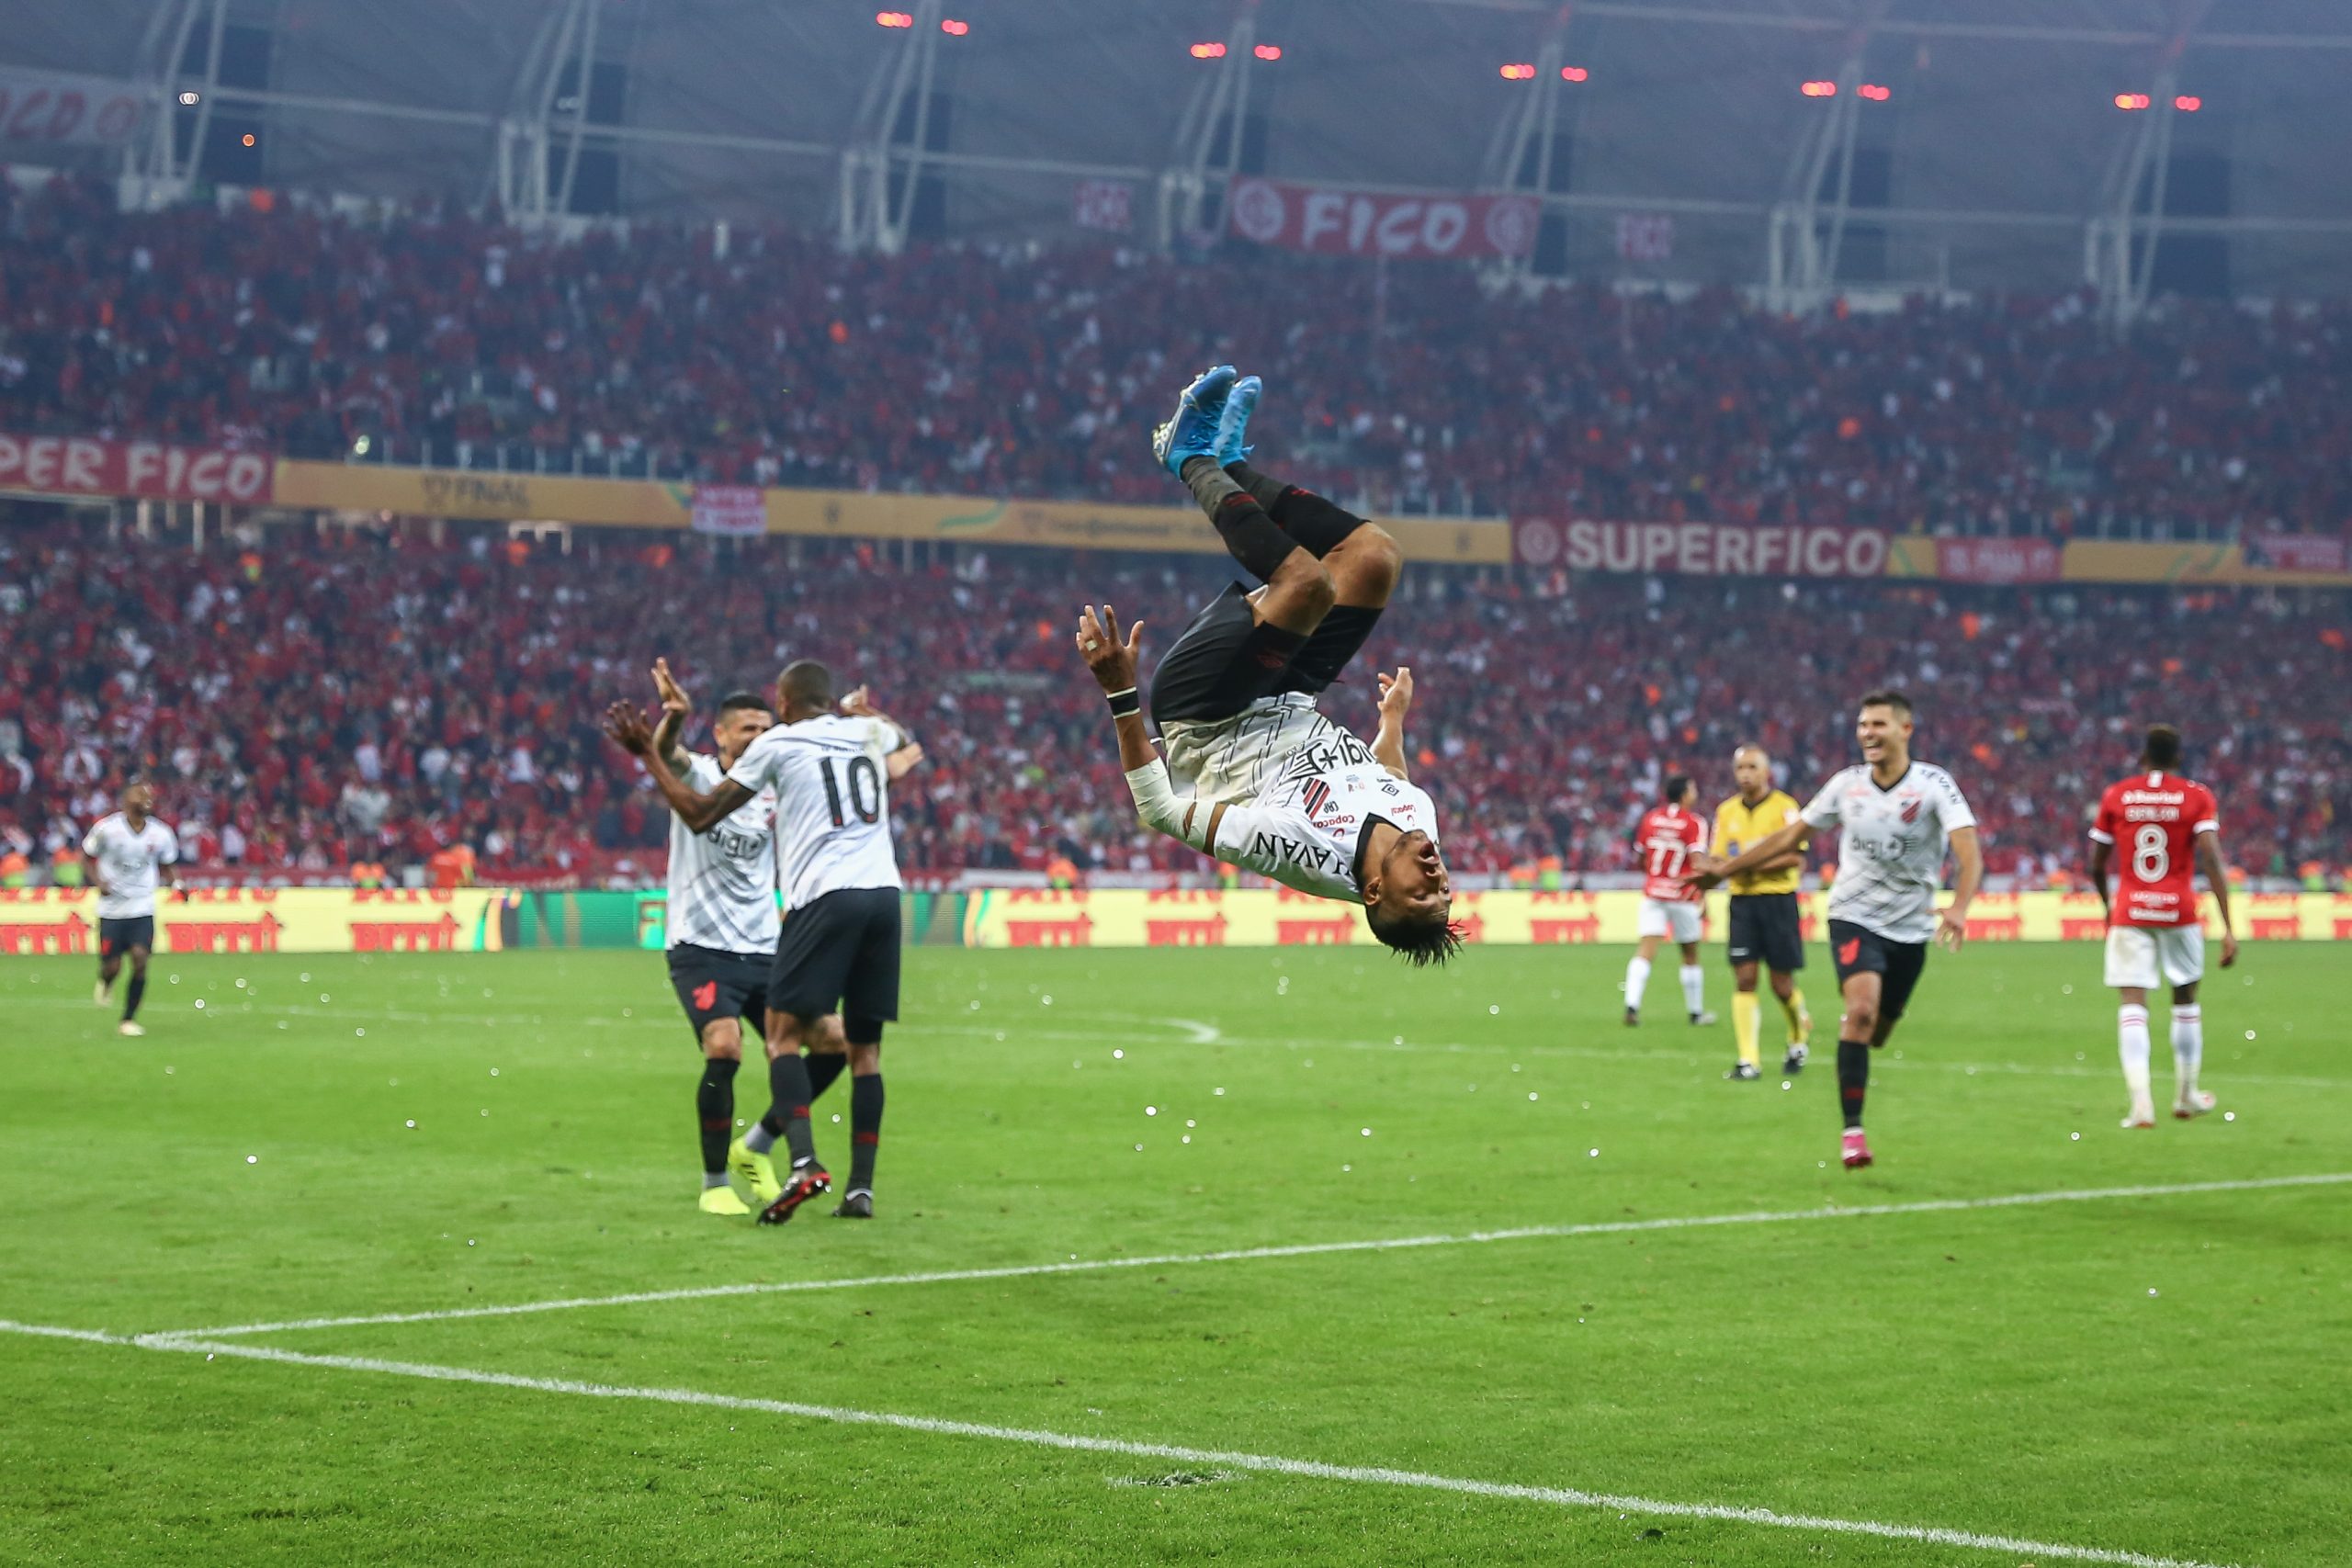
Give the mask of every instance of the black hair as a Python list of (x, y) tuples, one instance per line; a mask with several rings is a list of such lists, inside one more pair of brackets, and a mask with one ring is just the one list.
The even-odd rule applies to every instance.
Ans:
[(1907, 695), (1898, 690), (1882, 689), (1866, 693), (1860, 701), (1857, 708), (1865, 709), (1873, 706), (1888, 707), (1907, 717), (1914, 714), (1913, 705)]
[(2177, 728), (2162, 723), (2151, 726), (2146, 732), (2143, 747), (2143, 755), (2151, 769), (2167, 771), (2177, 768), (2181, 754), (2182, 738)]
[(1675, 773), (1668, 776), (1664, 782), (1662, 796), (1664, 802), (1670, 805), (1679, 804), (1690, 791), (1693, 784), (1689, 774)]
[(1374, 936), (1416, 968), (1444, 964), (1463, 947), (1463, 928), (1452, 921), (1445, 910), (1406, 916), (1390, 915), (1375, 905), (1366, 906), (1367, 921)]
[(730, 713), (744, 710), (766, 712), (770, 707), (770, 699), (748, 691), (737, 691), (722, 698), (718, 705), (717, 714), (722, 717)]
[(778, 682), (781, 695), (786, 703), (806, 708), (823, 709), (831, 707), (835, 701), (832, 674), (828, 668), (816, 660), (803, 659), (788, 663), (781, 672)]

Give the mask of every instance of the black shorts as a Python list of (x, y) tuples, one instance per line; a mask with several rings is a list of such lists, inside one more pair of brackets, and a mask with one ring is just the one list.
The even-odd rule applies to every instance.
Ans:
[(681, 942), (668, 949), (668, 966), (672, 981), (699, 1045), (706, 1027), (717, 1020), (741, 1018), (754, 1034), (763, 1034), (765, 998), (772, 958), (765, 953), (739, 953)]
[(1794, 893), (1735, 895), (1729, 899), (1728, 957), (1734, 966), (1761, 963), (1773, 973), (1792, 974), (1803, 969), (1804, 961), (1798, 898)]
[(154, 917), (148, 916), (118, 919), (102, 917), (98, 922), (99, 953), (102, 958), (119, 956), (133, 948), (153, 951), (154, 936)]
[(852, 1044), (879, 1043), (881, 1024), (897, 1018), (899, 988), (901, 925), (899, 892), (894, 888), (836, 889), (786, 914), (768, 987), (768, 1008), (809, 1020), (840, 1010)]
[(1362, 649), (1383, 612), (1370, 607), (1335, 606), (1297, 650), (1284, 653), (1285, 635), (1258, 623), (1243, 586), (1233, 582), (1199, 612), (1160, 660), (1150, 683), (1150, 714), (1154, 722), (1213, 722), (1231, 717), (1262, 698), (1292, 692), (1317, 694), (1328, 688)]
[(1839, 985), (1855, 973), (1874, 972), (1883, 977), (1878, 1014), (1883, 1024), (1900, 1020), (1924, 969), (1928, 944), (1893, 942), (1860, 925), (1833, 919), (1827, 927)]

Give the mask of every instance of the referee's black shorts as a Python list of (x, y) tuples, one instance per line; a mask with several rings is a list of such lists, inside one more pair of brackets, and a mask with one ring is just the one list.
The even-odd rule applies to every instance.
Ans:
[(1760, 963), (1772, 973), (1792, 974), (1804, 969), (1804, 956), (1797, 894), (1792, 893), (1732, 896), (1729, 900), (1728, 958), (1734, 966)]
[(1892, 1023), (1901, 1018), (1922, 974), (1929, 944), (1894, 942), (1860, 924), (1833, 919), (1828, 924), (1829, 940), (1840, 986), (1854, 973), (1875, 972), (1883, 976), (1879, 1015), (1882, 1023)]
[(898, 888), (854, 888), (831, 891), (786, 914), (768, 987), (767, 1007), (808, 1021), (839, 1010), (851, 1044), (879, 1044), (883, 1024), (898, 1017), (901, 931), (900, 896)]

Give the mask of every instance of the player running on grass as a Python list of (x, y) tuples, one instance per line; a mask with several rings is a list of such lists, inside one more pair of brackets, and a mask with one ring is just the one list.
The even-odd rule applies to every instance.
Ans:
[[(146, 780), (135, 778), (121, 791), (119, 810), (100, 818), (85, 837), (84, 852), (92, 863), (98, 899), (100, 968), (93, 999), (100, 1006), (109, 1005), (111, 987), (128, 960), (130, 970), (118, 1033), (127, 1037), (141, 1036), (146, 1032), (135, 1020), (143, 997), (148, 964), (154, 939), (156, 894), (164, 867), (175, 865), (179, 855), (176, 835), (152, 815), (155, 792)], [(177, 891), (176, 872), (171, 874), (171, 886)]]
[(1374, 937), (1417, 965), (1445, 962), (1461, 945), (1431, 797), (1409, 780), (1403, 728), (1414, 693), (1409, 669), (1379, 675), (1379, 728), (1369, 745), (1317, 711), (1317, 699), (1363, 648), (1396, 583), (1402, 553), (1389, 534), (1311, 492), (1271, 479), (1248, 465), (1244, 434), (1262, 386), (1219, 366), (1185, 389), (1173, 419), (1154, 433), (1154, 457), (1191, 489), (1237, 560), (1263, 585), (1250, 592), (1234, 583), (1201, 610), (1159, 662), (1152, 682), (1149, 711), (1168, 750), (1164, 764), (1148, 734), (1137, 677), (1141, 622), (1123, 633), (1110, 606), (1082, 609), (1075, 640), (1114, 712), (1121, 761), (1143, 823), (1193, 848), (1306, 893), (1361, 906)]
[[(2131, 1100), (2124, 1129), (2153, 1127), (2148, 992), (2161, 982), (2171, 987), (2171, 1040), (2176, 1064), (2175, 1117), (2188, 1120), (2213, 1110), (2216, 1098), (2197, 1086), (2203, 1041), (2198, 992), (2204, 972), (2204, 940), (2194, 878), (2202, 870), (2214, 897), (2223, 931), (2221, 967), (2231, 967), (2237, 954), (2218, 829), (2218, 809), (2211, 790), (2177, 773), (2182, 738), (2175, 728), (2159, 723), (2146, 731), (2139, 773), (2108, 787), (2091, 827), (2090, 876), (2108, 914), (2105, 985), (2119, 991), (2119, 1051)], [(2110, 860), (2119, 842), (2126, 850), (2112, 900), (2108, 887)]]
[[(1838, 1058), (1843, 1119), (1842, 1164), (1850, 1170), (1873, 1163), (1861, 1123), (1871, 1051), (1883, 1046), (1907, 1006), (1933, 941), (1956, 953), (1966, 937), (1966, 915), (1982, 882), (1982, 862), (1973, 811), (1946, 771), (1911, 759), (1912, 706), (1901, 693), (1879, 690), (1861, 698), (1856, 728), (1864, 763), (1834, 774), (1795, 821), (1686, 879), (1703, 890), (1772, 863), (1801, 845), (1811, 832), (1843, 829), (1837, 870), (1828, 902), (1828, 931), (1844, 1002)], [(1935, 906), (1948, 841), (1960, 870), (1953, 901), (1939, 912)]]
[(1633, 845), (1644, 869), (1645, 881), (1638, 916), (1636, 954), (1629, 961), (1623, 989), (1626, 1026), (1638, 1026), (1643, 998), (1657, 952), (1669, 935), (1679, 945), (1682, 960), (1679, 978), (1690, 1021), (1694, 1026), (1713, 1025), (1716, 1019), (1703, 1008), (1703, 969), (1699, 962), (1703, 895), (1682, 885), (1683, 873), (1707, 852), (1708, 837), (1705, 825), (1690, 808), (1697, 792), (1689, 775), (1677, 773), (1665, 780), (1661, 804), (1645, 812), (1637, 825)]

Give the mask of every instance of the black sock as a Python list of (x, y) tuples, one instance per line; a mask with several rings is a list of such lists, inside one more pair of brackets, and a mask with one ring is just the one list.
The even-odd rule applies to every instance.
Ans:
[(1365, 522), (1315, 492), (1274, 479), (1250, 467), (1245, 461), (1227, 465), (1224, 472), (1255, 499), (1275, 524), (1297, 545), (1320, 559)]
[(1271, 582), (1277, 570), (1299, 545), (1277, 525), (1250, 492), (1232, 480), (1209, 457), (1196, 457), (1185, 462), (1183, 477), (1235, 559), (1261, 581)]
[(142, 999), (145, 982), (145, 972), (143, 968), (133, 968), (126, 988), (124, 1011), (121, 1016), (124, 1021), (131, 1021), (135, 1016)]
[(804, 1058), (796, 1053), (774, 1057), (769, 1064), (773, 1105), (763, 1122), (775, 1121), (790, 1151), (792, 1164), (797, 1167), (816, 1157), (809, 1119), (810, 1087), (809, 1076)]
[(848, 1066), (847, 1054), (810, 1053), (805, 1056), (811, 1089), (811, 1100), (820, 1097)]
[(705, 1174), (720, 1175), (726, 1171), (727, 1152), (732, 1138), (734, 1102), (733, 1083), (741, 1064), (736, 1058), (706, 1058), (704, 1071), (697, 1088), (696, 1103)]
[(883, 1079), (879, 1073), (852, 1078), (853, 1160), (848, 1190), (871, 1192), (885, 1100)]
[(1859, 1129), (1862, 1123), (1862, 1111), (1869, 1077), (1870, 1049), (1869, 1043), (1840, 1039), (1838, 1048), (1838, 1066), (1841, 1106), (1845, 1128)]

